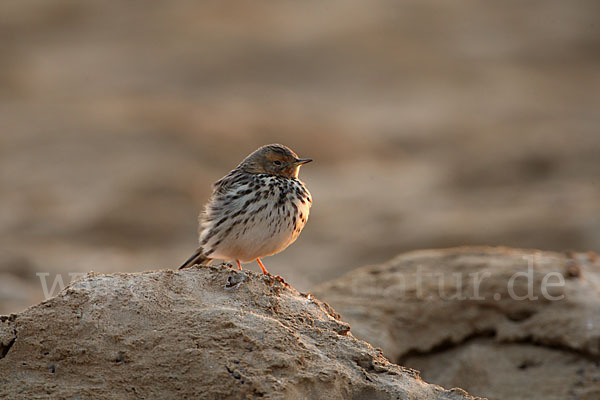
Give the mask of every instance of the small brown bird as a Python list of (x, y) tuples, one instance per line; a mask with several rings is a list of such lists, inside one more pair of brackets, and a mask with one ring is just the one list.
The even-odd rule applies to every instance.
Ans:
[(242, 269), (241, 263), (256, 260), (265, 275), (269, 273), (260, 259), (281, 252), (297, 239), (307, 221), (312, 201), (311, 195), (303, 183), (298, 179), (299, 167), (313, 160), (301, 159), (288, 147), (277, 143), (260, 147), (244, 159), (238, 166), (214, 184), (212, 195), (199, 219), (199, 248), (179, 269), (186, 268), (197, 264), (206, 265), (213, 259), (237, 262), (238, 269)]

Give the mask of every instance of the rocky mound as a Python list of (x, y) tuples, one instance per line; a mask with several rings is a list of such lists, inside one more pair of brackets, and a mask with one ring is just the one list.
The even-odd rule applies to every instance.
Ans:
[(322, 285), (314, 291), (315, 295), (333, 305), (350, 324), (355, 335), (383, 349), (384, 354), (393, 361), (420, 370), (424, 379), (446, 387), (461, 386), (471, 393), (495, 399), (600, 399), (600, 262), (594, 254), (566, 254), (502, 248), (467, 247), (450, 249), (417, 251), (404, 254), (385, 264), (358, 269), (337, 280)]
[(178, 271), (166, 270), (132, 274), (90, 275), (72, 284), (56, 297), (10, 317), (2, 317), (0, 333), (0, 398), (222, 398), (233, 398), (422, 399), (473, 399), (460, 389), (448, 390), (422, 382), (416, 371), (392, 364), (370, 345), (353, 337), (347, 326), (330, 307), (310, 296), (284, 286), (276, 280), (248, 271), (237, 271), (222, 265)]

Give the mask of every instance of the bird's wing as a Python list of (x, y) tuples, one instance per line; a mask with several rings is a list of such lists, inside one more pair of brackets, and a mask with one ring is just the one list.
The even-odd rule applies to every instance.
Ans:
[(235, 185), (243, 181), (247, 180), (246, 174), (235, 168), (226, 175), (213, 184), (213, 197), (225, 194)]
[[(211, 237), (213, 225), (225, 217), (232, 208), (228, 206), (234, 201), (238, 201), (240, 196), (237, 194), (240, 189), (246, 187), (252, 178), (251, 175), (238, 169), (234, 169), (221, 179), (214, 183), (212, 195), (199, 217), (199, 226), (201, 246)], [(237, 196), (237, 199), (233, 199)]]
[(211, 221), (222, 218), (228, 209), (222, 206), (225, 201), (227, 196), (235, 192), (242, 186), (246, 185), (252, 177), (248, 174), (236, 168), (213, 184), (213, 190), (212, 195), (205, 207), (199, 218), (200, 222), (200, 231), (209, 226)]

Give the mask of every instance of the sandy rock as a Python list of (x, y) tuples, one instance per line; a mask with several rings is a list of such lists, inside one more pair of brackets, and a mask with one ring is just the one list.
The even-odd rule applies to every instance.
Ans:
[(465, 247), (448, 249), (417, 251), (403, 254), (385, 264), (358, 269), (337, 280), (319, 286), (313, 293), (333, 305), (350, 324), (354, 335), (382, 348), (384, 354), (394, 362), (420, 370), (424, 379), (446, 387), (461, 386), (471, 393), (495, 399), (600, 399), (600, 263), (594, 254), (570, 254), (486, 247)]
[(70, 285), (56, 297), (32, 307), (21, 313), (2, 318), (0, 326), (0, 398), (115, 398), (268, 398), (389, 399), (473, 399), (460, 389), (447, 390), (423, 382), (415, 371), (392, 364), (370, 345), (353, 337), (349, 328), (328, 305), (272, 279), (250, 271), (236, 271), (224, 265), (179, 271), (166, 270), (132, 274), (90, 275)]

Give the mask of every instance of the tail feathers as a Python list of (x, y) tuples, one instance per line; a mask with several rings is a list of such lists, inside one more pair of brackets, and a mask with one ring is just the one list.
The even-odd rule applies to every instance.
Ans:
[(190, 267), (196, 265), (205, 265), (209, 263), (212, 259), (207, 257), (202, 254), (202, 248), (198, 248), (193, 255), (184, 262), (178, 269), (182, 269)]

